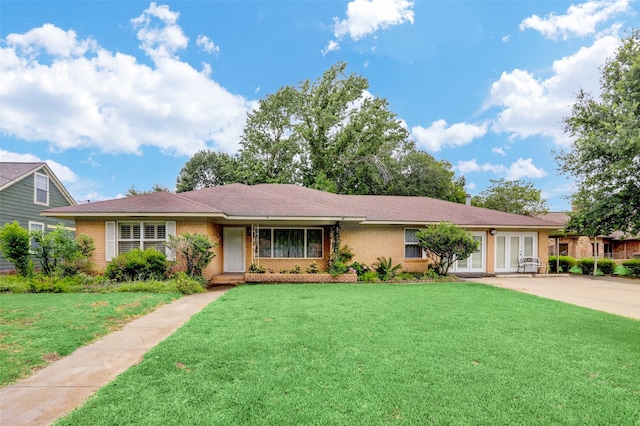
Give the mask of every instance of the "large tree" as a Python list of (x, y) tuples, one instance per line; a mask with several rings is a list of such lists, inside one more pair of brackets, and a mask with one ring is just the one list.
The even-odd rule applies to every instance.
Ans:
[(260, 101), (259, 107), (248, 115), (238, 154), (224, 157), (223, 154), (203, 152), (196, 154), (185, 166), (179, 175), (177, 187), (178, 192), (235, 181), (250, 184), (263, 183), (293, 183), (332, 192), (348, 194), (392, 194), (433, 196), (459, 202), (463, 200), (464, 180), (456, 180), (450, 163), (437, 161), (429, 154), (417, 150), (405, 126), (388, 107), (387, 100), (369, 95), (367, 78), (354, 74), (346, 74), (346, 63), (340, 62), (328, 69), (317, 81), (303, 81), (297, 87), (285, 86)]
[(533, 216), (543, 214), (548, 212), (547, 200), (541, 197), (541, 190), (536, 189), (532, 183), (521, 180), (507, 180), (503, 178), (496, 180), (492, 179), (488, 188), (472, 199), (472, 205), (510, 213)]
[(640, 232), (640, 32), (634, 31), (629, 37), (623, 39), (614, 56), (602, 66), (600, 82), (601, 92), (599, 98), (580, 90), (570, 116), (564, 119), (565, 131), (574, 138), (570, 151), (557, 154), (561, 172), (575, 177), (577, 190), (572, 198), (574, 211), (566, 228), (593, 236), (610, 233), (617, 230), (636, 234)]

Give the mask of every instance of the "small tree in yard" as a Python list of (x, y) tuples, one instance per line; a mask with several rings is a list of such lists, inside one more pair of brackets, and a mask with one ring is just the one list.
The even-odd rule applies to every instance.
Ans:
[(433, 262), (437, 273), (442, 276), (447, 275), (449, 269), (456, 260), (462, 260), (467, 258), (478, 249), (478, 244), (468, 232), (449, 222), (441, 222), (437, 225), (433, 225), (421, 230), (416, 233), (420, 246), (426, 251), (427, 255)]
[(21, 227), (16, 220), (12, 223), (7, 223), (3, 226), (0, 226), (0, 250), (5, 258), (14, 265), (18, 275), (25, 277), (31, 276), (33, 272), (33, 264), (29, 258), (30, 252), (30, 238), (29, 231)]
[(76, 239), (71, 231), (65, 228), (63, 224), (58, 224), (54, 230), (48, 234), (41, 231), (32, 231), (30, 234), (36, 244), (34, 251), (35, 256), (40, 260), (43, 275), (50, 276), (54, 274), (59, 274), (63, 276), (69, 276), (81, 271), (89, 272), (90, 268), (90, 264), (89, 260), (95, 248), (92, 238), (84, 234), (81, 235)]
[(211, 249), (218, 246), (218, 242), (212, 242), (206, 235), (186, 233), (178, 236), (174, 236), (170, 235), (167, 245), (174, 253), (183, 257), (187, 268), (186, 273), (192, 277), (201, 277), (204, 269), (214, 258), (215, 254)]

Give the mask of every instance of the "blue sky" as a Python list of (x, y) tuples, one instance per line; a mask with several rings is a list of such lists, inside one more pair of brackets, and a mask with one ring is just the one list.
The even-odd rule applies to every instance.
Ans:
[(173, 189), (179, 172), (193, 153), (205, 148), (235, 153), (247, 112), (256, 106), (258, 100), (282, 86), (315, 79), (338, 60), (348, 62), (348, 70), (368, 78), (370, 94), (388, 99), (390, 108), (405, 124), (418, 147), (453, 164), (457, 175), (466, 176), (468, 192), (475, 195), (487, 188), (490, 178), (525, 179), (541, 190), (554, 211), (568, 210), (573, 181), (558, 173), (553, 152), (567, 148), (572, 141), (562, 130), (562, 118), (568, 115), (580, 87), (598, 96), (599, 67), (613, 55), (621, 37), (638, 26), (637, 5), (627, 0), (574, 3), (562, 1), (425, 1), (389, 0), (321, 1), (12, 1), (0, 0), (0, 160), (5, 161), (47, 161), (78, 202), (102, 200), (121, 196), (131, 187), (146, 191), (156, 183)]

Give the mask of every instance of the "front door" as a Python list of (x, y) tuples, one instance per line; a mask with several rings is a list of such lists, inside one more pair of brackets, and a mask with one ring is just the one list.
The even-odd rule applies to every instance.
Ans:
[(223, 245), (224, 267), (224, 272), (245, 272), (245, 228), (241, 227), (225, 227), (223, 231)]

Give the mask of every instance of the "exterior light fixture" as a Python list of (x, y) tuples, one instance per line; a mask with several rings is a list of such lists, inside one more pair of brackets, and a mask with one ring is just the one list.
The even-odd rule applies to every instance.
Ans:
[(491, 228), (493, 229), (490, 229), (490, 234), (492, 235), (496, 235), (498, 231), (494, 228)]

